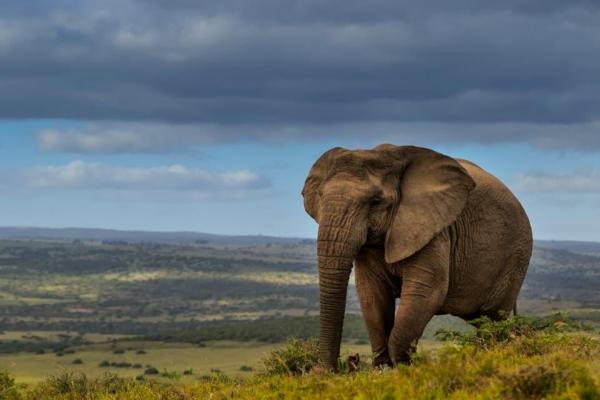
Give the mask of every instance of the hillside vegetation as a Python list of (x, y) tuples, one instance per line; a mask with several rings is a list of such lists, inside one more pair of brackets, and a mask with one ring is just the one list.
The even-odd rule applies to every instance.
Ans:
[(194, 384), (167, 383), (150, 380), (137, 381), (109, 375), (93, 380), (83, 375), (66, 374), (50, 378), (39, 384), (28, 387), (20, 387), (5, 373), (0, 376), (0, 397), (7, 400), (60, 399), (80, 400), (109, 399), (162, 399), (166, 400), (219, 399), (290, 399), (310, 398), (331, 399), (485, 399), (502, 398), (525, 399), (545, 398), (554, 399), (600, 399), (600, 341), (590, 331), (586, 331), (559, 317), (547, 319), (519, 318), (502, 322), (482, 321), (478, 332), (442, 334), (449, 343), (438, 349), (417, 352), (412, 366), (400, 366), (394, 369), (372, 370), (364, 361), (354, 364), (340, 363), (341, 374), (332, 374), (321, 370), (316, 362), (316, 341), (292, 341), (263, 360), (263, 367), (259, 374), (247, 379), (232, 379), (217, 373), (203, 377)]
[[(107, 372), (120, 378), (146, 377), (145, 370), (157, 369), (159, 381), (170, 381), (170, 376), (180, 376), (179, 385), (190, 385), (213, 370), (247, 378), (257, 367), (259, 358), (291, 336), (304, 339), (318, 337), (318, 293), (315, 245), (312, 240), (257, 237), (189, 238), (181, 242), (147, 242), (143, 234), (138, 241), (84, 238), (69, 240), (0, 240), (0, 369), (6, 369), (18, 383), (37, 383), (58, 372), (77, 374), (85, 373), (90, 382)], [(600, 323), (600, 245), (591, 243), (538, 242), (527, 278), (519, 299), (519, 312), (529, 315), (545, 315), (558, 309), (573, 318), (592, 324)], [(344, 334), (344, 348), (363, 352), (370, 346), (351, 278)], [(434, 332), (440, 328), (469, 331), (464, 321), (439, 315), (428, 326), (422, 344), (425, 351), (437, 346), (432, 340)]]
[[(214, 321), (223, 321), (312, 316), (318, 315), (318, 293), (315, 246), (312, 241), (302, 240), (256, 244), (242, 246), (232, 238), (234, 245), (206, 242), (191, 244), (131, 243), (119, 241), (52, 241), (0, 240), (0, 331), (68, 331), (86, 333), (127, 334), (139, 335), (161, 333), (174, 330), (190, 330), (214, 326)], [(540, 313), (568, 309), (584, 319), (600, 321), (600, 253), (596, 253), (594, 247), (580, 245), (576, 247), (544, 242), (539, 246), (559, 246), (555, 247), (536, 247), (530, 269), (519, 302), (519, 309), (526, 313)], [(359, 310), (355, 289), (350, 286), (347, 312), (358, 314)]]

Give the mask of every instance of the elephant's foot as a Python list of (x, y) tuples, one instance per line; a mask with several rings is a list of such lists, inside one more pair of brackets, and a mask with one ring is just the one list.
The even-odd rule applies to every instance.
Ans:
[(393, 357), (393, 365), (409, 365), (412, 363), (411, 354), (410, 352), (404, 352)]
[(374, 358), (372, 363), (375, 368), (388, 366), (392, 368), (393, 364), (387, 352), (386, 350), (386, 352), (379, 354), (377, 354)]
[(391, 343), (388, 351), (393, 365), (410, 365), (412, 362), (412, 355), (415, 353), (416, 349), (417, 340), (414, 340), (408, 347), (404, 346), (400, 346), (393, 343)]

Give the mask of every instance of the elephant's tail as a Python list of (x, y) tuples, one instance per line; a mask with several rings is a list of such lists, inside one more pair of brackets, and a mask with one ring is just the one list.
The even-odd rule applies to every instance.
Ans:
[(516, 299), (513, 307), (513, 316), (517, 316), (518, 315), (517, 312), (517, 304)]

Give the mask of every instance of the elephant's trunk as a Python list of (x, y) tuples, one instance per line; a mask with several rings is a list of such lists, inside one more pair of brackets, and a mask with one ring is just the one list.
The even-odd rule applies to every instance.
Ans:
[(355, 256), (364, 242), (366, 235), (366, 229), (359, 227), (363, 224), (357, 224), (356, 212), (349, 211), (348, 207), (333, 207), (328, 212), (324, 212), (320, 222), (317, 247), (319, 270), (320, 300), (320, 355), (321, 361), (326, 368), (336, 369), (339, 355), (346, 301), (348, 282)]

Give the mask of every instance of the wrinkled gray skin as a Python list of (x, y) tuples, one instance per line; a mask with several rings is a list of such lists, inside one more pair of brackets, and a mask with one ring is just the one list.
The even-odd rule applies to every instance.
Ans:
[(323, 154), (311, 169), (303, 191), (305, 209), (319, 224), (317, 247), (320, 291), (320, 357), (326, 367), (335, 369), (339, 353), (349, 277), (354, 264), (357, 290), (375, 358), (374, 365), (407, 363), (416, 343), (430, 319), (437, 314), (450, 314), (467, 319), (483, 316), (499, 319), (507, 316), (516, 307), (516, 300), (527, 270), (532, 250), (532, 235), (528, 219), (518, 200), (500, 181), (479, 167), (467, 161), (454, 159), (428, 149), (406, 146), (381, 145), (371, 150), (351, 151), (337, 147)]

